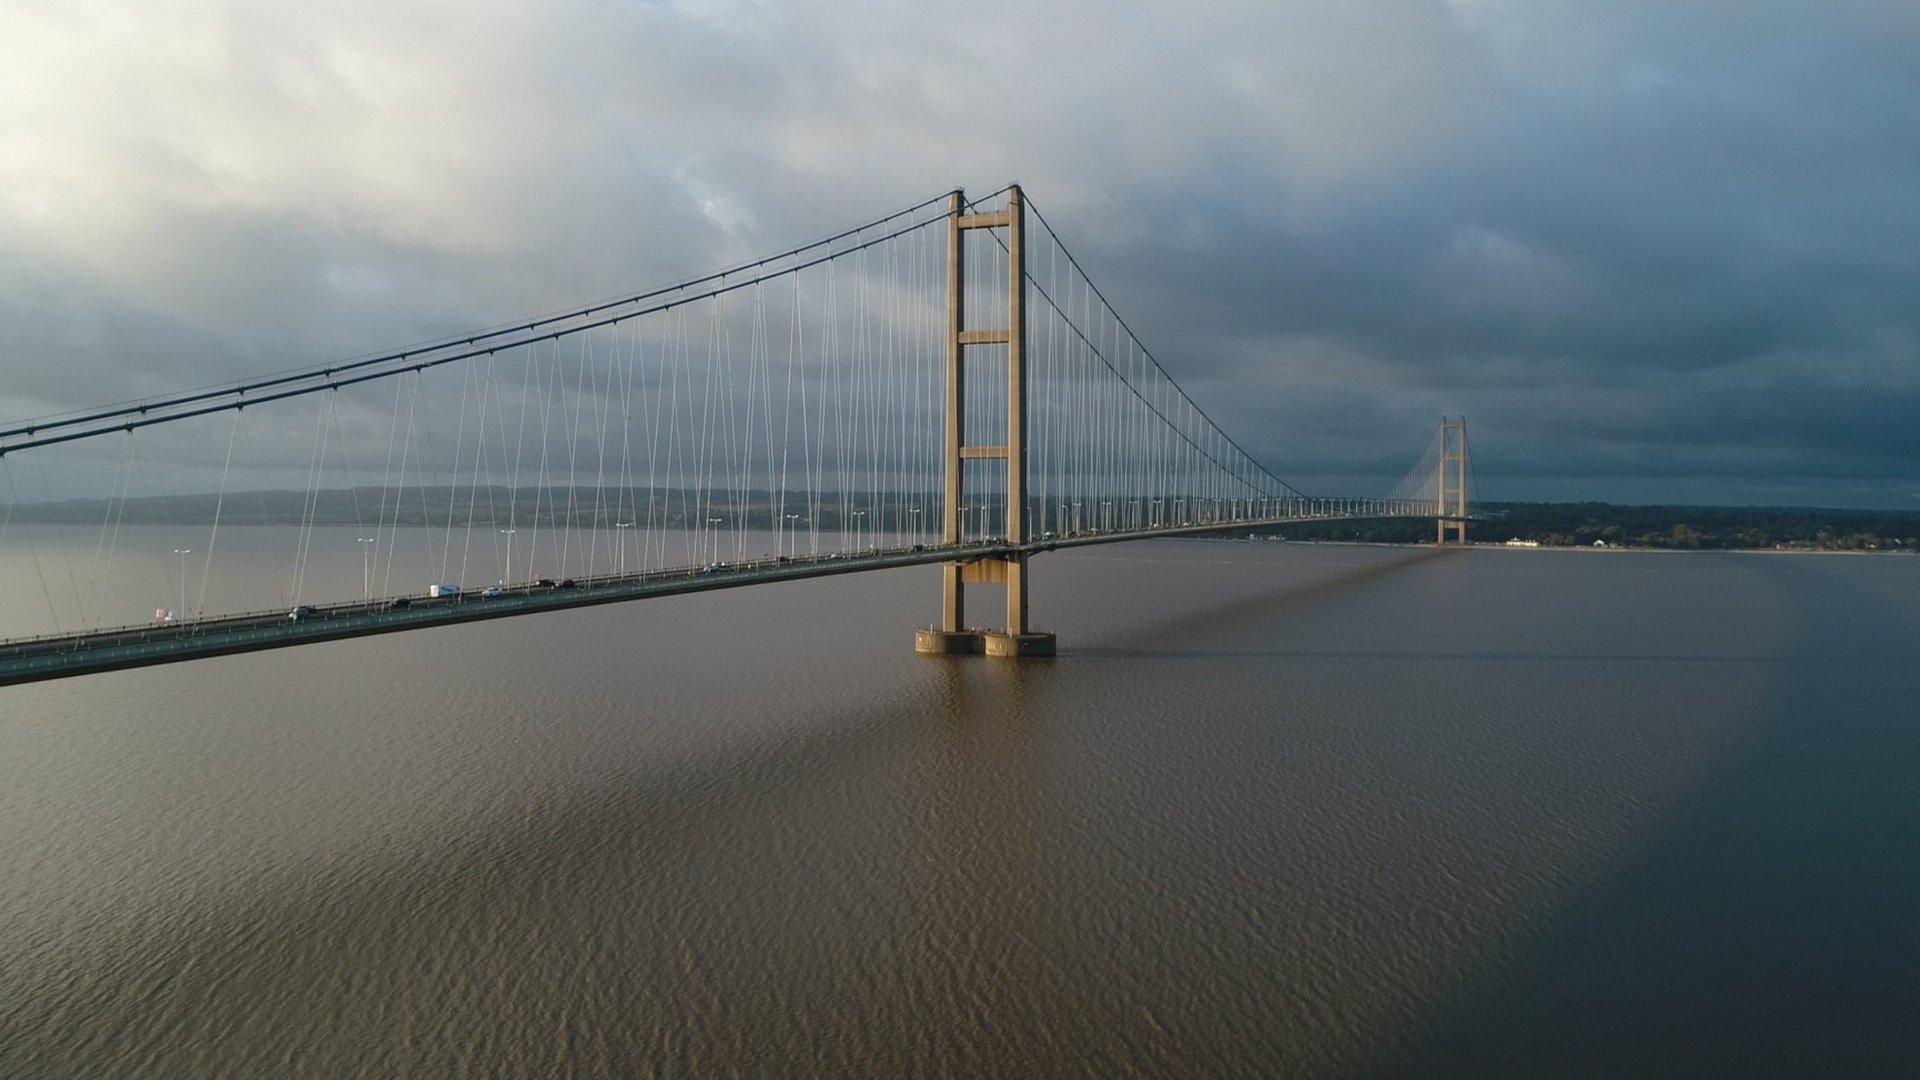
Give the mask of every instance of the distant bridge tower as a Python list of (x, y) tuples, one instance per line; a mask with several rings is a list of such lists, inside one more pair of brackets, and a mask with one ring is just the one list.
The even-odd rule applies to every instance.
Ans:
[[(1028, 543), (1027, 519), (1028, 425), (1026, 355), (1026, 209), (1020, 186), (1010, 186), (1004, 211), (968, 214), (962, 190), (951, 195), (948, 220), (946, 412), (943, 541), (949, 545), (962, 542), (964, 478), (967, 461), (1005, 460), (1004, 537), (1006, 545), (1017, 547)], [(937, 654), (983, 653), (1002, 657), (1053, 656), (1055, 635), (1030, 630), (1027, 554), (1021, 553), (942, 564), (941, 623), (916, 633), (916, 651)], [(971, 230), (1005, 228), (1008, 271), (1005, 329), (966, 329), (964, 233)], [(965, 350), (975, 346), (1005, 347), (1007, 431), (1001, 445), (964, 445), (966, 405)], [(1003, 631), (972, 630), (965, 626), (965, 588), (968, 583), (1000, 583), (1005, 587), (1006, 623)]]
[(1450, 531), (1454, 543), (1465, 544), (1468, 510), (1467, 479), (1469, 468), (1468, 440), (1464, 416), (1453, 421), (1442, 417), (1438, 434), (1439, 450), (1436, 483), (1436, 511), (1438, 518), (1437, 544), (1448, 544)]

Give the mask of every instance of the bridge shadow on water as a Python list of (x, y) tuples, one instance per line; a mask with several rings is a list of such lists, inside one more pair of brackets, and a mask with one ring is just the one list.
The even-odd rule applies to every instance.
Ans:
[(1173, 616), (1153, 620), (1120, 636), (1118, 644), (1076, 647), (1063, 641), (1062, 654), (1086, 658), (1138, 658), (1175, 659), (1265, 657), (1280, 654), (1257, 650), (1167, 648), (1162, 643), (1183, 642), (1229, 634), (1241, 627), (1261, 623), (1288, 609), (1310, 604), (1389, 578), (1406, 570), (1459, 555), (1458, 548), (1432, 547), (1374, 564), (1196, 609), (1190, 607)]
[(1680, 664), (1697, 664), (1707, 666), (1763, 666), (1784, 663), (1788, 658), (1768, 654), (1726, 655), (1705, 653), (1681, 656), (1620, 653), (1543, 653), (1429, 650), (1416, 651), (1360, 650), (1205, 649), (1160, 650), (1141, 648), (1095, 647), (1071, 653), (1085, 658), (1146, 659), (1165, 661), (1308, 659), (1365, 660), (1431, 660), (1455, 663), (1551, 663), (1576, 662), (1650, 666)]

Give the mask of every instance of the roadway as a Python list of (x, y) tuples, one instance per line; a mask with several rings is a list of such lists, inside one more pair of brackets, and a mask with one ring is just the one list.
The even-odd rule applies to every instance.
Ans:
[(0, 641), (0, 686), (216, 656), (642, 599), (936, 563), (1040, 553), (1060, 548), (1255, 529), (1314, 521), (1358, 519), (1323, 515), (1235, 521), (1042, 538), (1021, 546), (993, 539), (950, 545), (921, 545), (816, 555), (770, 557), (744, 562), (569, 579), (570, 583), (510, 585), (491, 598), (469, 591), (450, 597), (405, 596), (301, 606), (299, 618), (282, 609)]

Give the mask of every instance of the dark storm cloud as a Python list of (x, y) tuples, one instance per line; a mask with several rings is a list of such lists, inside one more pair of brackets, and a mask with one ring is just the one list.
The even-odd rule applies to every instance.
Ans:
[[(1481, 9), (1500, 79), (1442, 151), (1418, 168), (1316, 200), (1218, 172), (1201, 181), (1191, 241), (1153, 253), (1149, 237), (1096, 261), (1131, 269), (1124, 292), (1151, 298), (1154, 329), (1215, 359), (1213, 400), (1237, 402), (1238, 423), (1267, 431), (1267, 445), (1309, 475), (1386, 471), (1395, 459), (1365, 437), (1361, 424), (1412, 423), (1431, 411), (1465, 411), (1475, 419), (1486, 486), (1516, 495), (1579, 492), (1613, 498), (1685, 496), (1726, 502), (1804, 496), (1822, 480), (1861, 481), (1847, 495), (1909, 507), (1920, 484), (1920, 335), (1914, 299), (1920, 286), (1920, 86), (1908, 52), (1920, 39), (1911, 13), (1863, 8), (1513, 7)], [(1274, 401), (1242, 392), (1269, 371)]]
[(1260, 457), (1306, 484), (1378, 485), (1410, 464), (1440, 412), (1470, 416), (1482, 489), (1493, 496), (1920, 504), (1920, 64), (1920, 12), (1903, 5), (1402, 3), (992, 7), (948, 20), (883, 4), (483, 4), (324, 10), (208, 1), (177, 11), (0, 4), (7, 27), (0, 123), (0, 414), (36, 414), (363, 352), (673, 279), (917, 200), (959, 182), (983, 189), (1018, 176), (1166, 365)]

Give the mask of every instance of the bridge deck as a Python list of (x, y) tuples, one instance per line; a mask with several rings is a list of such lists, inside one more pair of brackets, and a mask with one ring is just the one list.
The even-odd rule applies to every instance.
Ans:
[(1045, 537), (1025, 545), (986, 541), (763, 559), (708, 568), (694, 567), (578, 578), (572, 586), (508, 585), (502, 595), (483, 598), (476, 592), (438, 598), (409, 595), (401, 607), (392, 606), (400, 597), (309, 605), (310, 614), (295, 620), (286, 609), (0, 641), (0, 685), (33, 682), (99, 672), (580, 607), (859, 572), (1043, 552), (1064, 548), (1356, 518), (1324, 515), (1196, 524), (1127, 531)]

